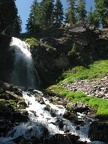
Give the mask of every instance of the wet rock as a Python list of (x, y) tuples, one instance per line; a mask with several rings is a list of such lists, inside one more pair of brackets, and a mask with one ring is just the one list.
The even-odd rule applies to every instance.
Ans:
[(74, 107), (74, 104), (72, 102), (68, 102), (70, 103), (67, 103), (66, 108), (68, 111), (73, 111)]
[(63, 116), (65, 118), (69, 120), (75, 120), (76, 119), (76, 115), (74, 113), (67, 111), (66, 111)]
[(91, 141), (101, 141), (108, 142), (108, 123), (104, 123), (95, 121), (91, 123), (89, 128), (88, 137), (89, 137)]
[(35, 95), (36, 98), (34, 99), (37, 101), (41, 104), (45, 104), (45, 103), (42, 96), (38, 95)]
[(19, 101), (17, 104), (17, 108), (19, 105), (20, 109), (22, 105), (23, 110), (26, 106), (27, 108), (27, 105), (25, 101)]
[(52, 117), (55, 117), (56, 115), (56, 113), (54, 109), (50, 109), (50, 113)]
[(48, 111), (50, 111), (51, 108), (50, 105), (47, 104), (44, 109)]
[(27, 122), (28, 120), (28, 116), (26, 114), (25, 116), (23, 112), (23, 114), (19, 111), (17, 111), (13, 113), (13, 122)]
[[(69, 143), (74, 144), (86, 144), (86, 142), (83, 142), (79, 141), (79, 136), (77, 136), (70, 134), (57, 134), (53, 136), (52, 136), (49, 141), (51, 144), (62, 144), (60, 143), (65, 144), (71, 144)], [(48, 142), (48, 144), (49, 144), (49, 143)]]
[(74, 110), (76, 112), (80, 112), (81, 113), (89, 110), (89, 107), (81, 102), (77, 102), (75, 105)]
[(5, 91), (9, 91), (13, 92), (18, 95), (22, 97), (22, 90), (16, 86), (13, 85), (2, 81), (0, 81), (0, 87)]
[(35, 89), (34, 91), (33, 89), (33, 93), (36, 95), (44, 96), (42, 95), (44, 94), (40, 91)]

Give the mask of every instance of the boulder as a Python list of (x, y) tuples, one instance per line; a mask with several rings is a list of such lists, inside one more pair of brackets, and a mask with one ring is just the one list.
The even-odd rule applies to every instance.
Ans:
[(108, 123), (99, 122), (95, 121), (93, 121), (90, 125), (89, 129), (88, 136), (89, 137), (91, 141), (101, 141), (108, 142)]

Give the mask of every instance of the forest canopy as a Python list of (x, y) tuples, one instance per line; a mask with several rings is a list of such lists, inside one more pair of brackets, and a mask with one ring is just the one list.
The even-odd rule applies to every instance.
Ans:
[(82, 24), (87, 25), (85, 24), (91, 25), (97, 28), (101, 26), (101, 27), (106, 28), (108, 27), (108, 4), (107, 0), (94, 0), (95, 5), (95, 9), (94, 11), (92, 7), (89, 8), (91, 9), (87, 11), (86, 8), (87, 0), (66, 0), (68, 6), (66, 12), (65, 11), (63, 8), (63, 1), (61, 0), (41, 0), (41, 2), (39, 2), (36, 0), (34, 0), (32, 4), (30, 13), (27, 23), (26, 29), (28, 33), (32, 34), (37, 33), (50, 27), (55, 26), (60, 27), (62, 23), (63, 24), (68, 23), (71, 25)]
[(18, 17), (18, 12), (15, 2), (15, 0), (0, 0), (0, 33), (6, 33), (13, 36), (19, 36), (19, 35), (21, 31), (21, 20), (19, 15)]
[[(30, 13), (27, 21), (26, 28), (26, 32), (29, 34), (33, 34), (38, 33), (49, 28), (54, 26), (59, 27), (63, 24), (68, 23), (71, 25), (82, 24), (88, 24), (96, 27), (97, 28), (101, 26), (101, 27), (106, 28), (108, 27), (108, 1), (106, 0), (94, 0), (95, 5), (95, 9), (93, 10), (92, 6), (90, 9), (91, 10), (86, 10), (86, 5), (88, 1), (86, 0), (66, 0), (67, 4), (68, 5), (66, 10), (63, 9), (63, 1), (61, 0), (41, 0), (41, 2), (38, 2), (38, 0), (33, 0), (33, 2), (30, 8)], [(14, 0), (0, 0), (0, 31), (1, 33), (4, 32), (11, 35), (15, 36), (19, 36), (21, 31), (21, 24), (22, 22), (20, 17), (18, 14), (18, 10)]]

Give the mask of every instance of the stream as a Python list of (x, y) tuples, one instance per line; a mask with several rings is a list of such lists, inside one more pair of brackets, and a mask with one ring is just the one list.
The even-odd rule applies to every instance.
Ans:
[[(6, 137), (0, 137), (0, 144), (17, 144), (13, 141), (19, 137), (23, 137), (24, 139), (29, 140), (33, 138), (34, 137), (40, 139), (44, 137), (51, 136), (58, 134), (65, 134), (66, 131), (73, 135), (79, 136), (81, 138), (78, 140), (83, 141), (88, 143), (86, 144), (105, 144), (102, 142), (97, 141), (93, 142), (89, 142), (91, 141), (88, 139), (88, 132), (90, 121), (94, 121), (95, 120), (83, 114), (79, 113), (77, 113), (77, 116), (78, 120), (82, 120), (84, 121), (84, 125), (81, 126), (79, 130), (76, 129), (76, 125), (67, 119), (63, 117), (63, 116), (66, 111), (65, 107), (61, 105), (55, 105), (50, 102), (46, 97), (44, 97), (42, 93), (38, 91), (42, 98), (41, 97), (41, 102), (38, 102), (38, 101), (34, 94), (31, 94), (33, 93), (23, 91), (23, 96), (27, 104), (26, 112), (27, 110), (28, 112), (29, 121), (25, 123), (23, 122), (18, 124), (7, 133)], [(21, 141), (19, 144), (26, 144)], [(47, 107), (47, 106), (51, 108), (49, 110)], [(71, 143), (67, 143), (65, 144), (69, 144)], [(27, 144), (29, 144), (28, 142)]]
[[(26, 122), (16, 123), (14, 127), (9, 131), (7, 133), (5, 137), (1, 136), (0, 139), (0, 144), (51, 144), (49, 143), (60, 144), (73, 144), (73, 141), (70, 141), (70, 138), (75, 138), (73, 137), (78, 136), (77, 139), (88, 144), (105, 144), (102, 142), (96, 141), (92, 142), (89, 140), (88, 135), (89, 126), (92, 121), (94, 121), (95, 120), (84, 114), (78, 113), (77, 114), (77, 118), (79, 121), (83, 121), (83, 125), (81, 125), (79, 129), (76, 124), (66, 118), (64, 118), (64, 114), (65, 114), (67, 110), (66, 109), (63, 105), (57, 105), (53, 104), (44, 96), (42, 92), (38, 91), (39, 90), (34, 90), (34, 94), (33, 92), (25, 91), (23, 91), (23, 97), (25, 100), (27, 105), (26, 110), (20, 110), (22, 111), (26, 111), (28, 114), (28, 119), (30, 119)], [(13, 53), (15, 57), (14, 66), (14, 68), (11, 75), (11, 79), (10, 82), (15, 85), (17, 85), (21, 87), (32, 87), (35, 89), (38, 87), (37, 84), (38, 79), (39, 79), (35, 69), (31, 53), (30, 54), (30, 49), (28, 44), (24, 42), (17, 38), (12, 38), (12, 40), (10, 44), (10, 49)], [(55, 135), (55, 140), (59, 140), (56, 137), (57, 135), (60, 141), (63, 138), (65, 138), (61, 143), (61, 141), (51, 143), (51, 138), (53, 137), (53, 139)], [(41, 100), (38, 100), (38, 96), (35, 95), (35, 93), (39, 93), (38, 94), (41, 98)], [(44, 139), (48, 140), (46, 141), (48, 142), (41, 141)], [(20, 141), (16, 141), (19, 137)], [(34, 139), (35, 141), (33, 142), (30, 140)]]

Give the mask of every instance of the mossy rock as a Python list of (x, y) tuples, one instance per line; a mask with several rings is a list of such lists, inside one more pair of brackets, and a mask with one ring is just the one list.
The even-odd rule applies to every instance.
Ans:
[(48, 111), (50, 111), (51, 106), (50, 106), (48, 103), (44, 109)]
[(31, 37), (33, 38), (28, 38), (24, 41), (27, 42), (30, 46), (30, 48), (34, 48), (39, 46), (39, 44), (37, 40), (38, 39)]

